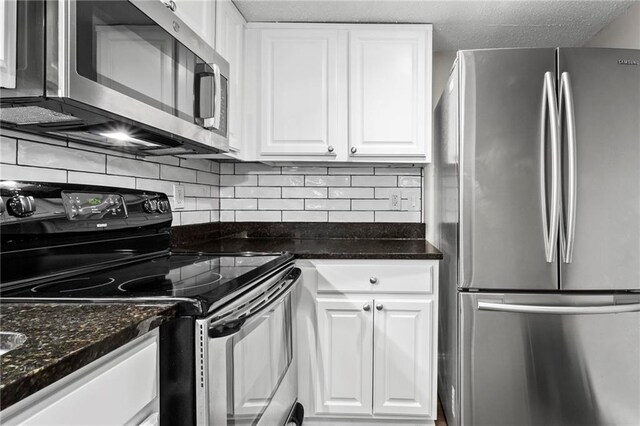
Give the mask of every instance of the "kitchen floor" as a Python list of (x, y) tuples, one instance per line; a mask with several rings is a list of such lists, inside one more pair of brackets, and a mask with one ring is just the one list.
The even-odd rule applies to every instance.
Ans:
[(437, 419), (435, 422), (435, 426), (447, 426), (447, 422), (444, 413), (441, 402), (438, 398), (437, 415)]

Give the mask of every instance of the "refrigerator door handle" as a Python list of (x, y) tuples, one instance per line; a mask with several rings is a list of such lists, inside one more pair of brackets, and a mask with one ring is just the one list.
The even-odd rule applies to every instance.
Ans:
[[(557, 241), (560, 210), (560, 164), (559, 141), (559, 113), (554, 81), (554, 75), (551, 71), (544, 74), (543, 96), (541, 109), (540, 148), (540, 169), (541, 205), (546, 261), (551, 264), (554, 260)], [(547, 213), (546, 166), (547, 121), (549, 122), (551, 145), (551, 204), (550, 214)]]
[(577, 159), (576, 130), (573, 95), (569, 72), (562, 72), (560, 82), (560, 93), (559, 116), (560, 123), (563, 123), (563, 115), (567, 117), (565, 121), (567, 138), (568, 192), (567, 198), (568, 204), (566, 220), (566, 226), (563, 219), (560, 223), (563, 230), (560, 235), (562, 251), (562, 261), (567, 264), (572, 262), (575, 233), (576, 204), (577, 192)]
[(564, 315), (587, 314), (612, 314), (619, 313), (640, 312), (640, 303), (631, 304), (611, 305), (581, 306), (560, 306), (538, 305), (529, 305), (502, 303), (494, 301), (484, 301), (478, 300), (478, 310), (487, 311), (539, 314), (559, 314)]

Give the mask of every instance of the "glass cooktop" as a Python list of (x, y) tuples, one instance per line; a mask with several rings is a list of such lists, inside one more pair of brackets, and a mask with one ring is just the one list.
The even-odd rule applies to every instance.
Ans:
[(221, 255), (172, 253), (145, 261), (110, 268), (68, 278), (53, 280), (28, 287), (3, 292), (3, 298), (26, 298), (91, 299), (168, 298), (193, 299), (193, 305), (199, 305), (204, 314), (212, 304), (266, 274), (270, 271), (292, 260), (292, 254), (258, 254)]

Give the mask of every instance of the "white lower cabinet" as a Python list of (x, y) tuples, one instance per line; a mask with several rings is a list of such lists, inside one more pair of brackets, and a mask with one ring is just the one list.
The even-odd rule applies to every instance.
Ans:
[(79, 425), (125, 425), (154, 426), (159, 424), (159, 341), (157, 329), (112, 352), (4, 410), (0, 414), (3, 425)]
[(323, 425), (328, 421), (339, 424), (362, 421), (373, 424), (400, 424), (407, 421), (413, 424), (429, 424), (436, 417), (436, 399), (437, 286), (438, 262), (430, 260), (315, 260), (298, 262), (303, 271), (303, 287), (298, 302), (299, 399), (307, 409), (306, 417)]

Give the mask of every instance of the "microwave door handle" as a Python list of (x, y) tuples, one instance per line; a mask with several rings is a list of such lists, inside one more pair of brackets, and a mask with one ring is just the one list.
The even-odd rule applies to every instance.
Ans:
[(202, 117), (200, 108), (201, 94), (201, 81), (203, 77), (213, 77), (216, 88), (213, 90), (217, 90), (217, 84), (215, 83), (216, 75), (215, 70), (216, 66), (214, 66), (214, 72), (207, 71), (203, 65), (201, 64), (196, 66), (194, 84), (194, 90), (195, 94), (194, 101), (194, 111), (195, 121), (200, 125), (208, 129), (215, 128), (215, 111), (218, 109), (214, 102), (214, 117)]
[(220, 128), (221, 121), (222, 105), (222, 93), (221, 72), (219, 67), (216, 63), (212, 65), (214, 72), (214, 105), (213, 128), (217, 130)]
[[(223, 318), (210, 324), (209, 327), (209, 337), (213, 338), (226, 336), (234, 334), (244, 326), (256, 321), (263, 312), (272, 307), (279, 305), (290, 293), (293, 288), (297, 283), (302, 271), (298, 268), (294, 268), (282, 281), (283, 284), (279, 286), (280, 290), (266, 300), (262, 299), (251, 307), (233, 319), (229, 318)], [(228, 327), (223, 326), (228, 325)]]

